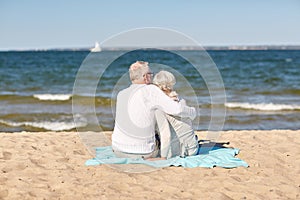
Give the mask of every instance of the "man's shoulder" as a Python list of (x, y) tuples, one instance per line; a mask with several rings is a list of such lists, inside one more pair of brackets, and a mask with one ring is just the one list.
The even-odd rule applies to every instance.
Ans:
[(159, 89), (158, 87), (153, 84), (138, 84), (134, 85), (130, 86), (132, 87), (127, 88), (127, 89), (135, 91), (136, 90), (146, 90), (150, 91), (151, 90), (155, 90)]
[(118, 94), (119, 95), (130, 93), (138, 91), (138, 90), (146, 88), (147, 85), (143, 84), (132, 84), (134, 85), (130, 85), (130, 86), (119, 91)]
[(137, 92), (139, 91), (143, 93), (150, 93), (157, 92), (161, 92), (161, 90), (156, 86), (152, 84), (135, 84), (137, 85), (132, 85), (129, 87), (122, 90), (118, 93), (118, 96), (121, 96), (129, 93), (130, 94), (134, 93), (132, 92)]
[(127, 87), (127, 88), (120, 90), (117, 94), (118, 97), (124, 95), (129, 92), (130, 88), (131, 87)]
[(156, 85), (152, 84), (148, 84), (148, 86), (147, 84), (145, 88), (151, 90), (160, 90)]
[(142, 92), (143, 91), (144, 92), (153, 94), (154, 93), (163, 93), (160, 88), (153, 84), (146, 84), (148, 85), (143, 85), (145, 86), (140, 88)]

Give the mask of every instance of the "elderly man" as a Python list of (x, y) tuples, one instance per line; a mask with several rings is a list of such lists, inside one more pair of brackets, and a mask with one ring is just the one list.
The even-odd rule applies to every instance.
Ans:
[(130, 66), (129, 73), (132, 84), (127, 88), (119, 92), (117, 97), (115, 125), (112, 136), (112, 147), (117, 157), (143, 158), (147, 159), (150, 158), (154, 158), (158, 156), (158, 151), (155, 136), (155, 111), (159, 109), (164, 112), (171, 115), (184, 117), (188, 117), (193, 120), (196, 116), (195, 108), (186, 106), (184, 101), (177, 102), (168, 97), (164, 92), (154, 85), (151, 84), (153, 74), (150, 69), (147, 62), (137, 61)]

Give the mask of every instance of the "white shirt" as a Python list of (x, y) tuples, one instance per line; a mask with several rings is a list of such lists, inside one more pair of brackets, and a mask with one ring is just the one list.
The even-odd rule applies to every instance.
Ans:
[(112, 146), (114, 150), (128, 153), (145, 154), (153, 152), (155, 145), (155, 121), (154, 112), (156, 109), (160, 109), (166, 113), (172, 115), (192, 118), (193, 120), (196, 116), (195, 108), (189, 107), (186, 106), (184, 101), (179, 102), (175, 102), (156, 86), (155, 85), (137, 84), (132, 84), (131, 86), (119, 92), (117, 97), (115, 125), (112, 137)]

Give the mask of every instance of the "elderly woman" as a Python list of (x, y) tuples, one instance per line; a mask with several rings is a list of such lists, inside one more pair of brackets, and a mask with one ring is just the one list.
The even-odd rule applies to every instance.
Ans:
[[(157, 110), (155, 113), (158, 128), (160, 133), (161, 149), (161, 158), (170, 158), (176, 156), (181, 156), (183, 157), (187, 156), (196, 155), (198, 151), (199, 145), (197, 139), (197, 137), (194, 132), (191, 119), (187, 118), (180, 118), (180, 117), (167, 114), (160, 110)], [(175, 101), (179, 101), (178, 94), (173, 90), (176, 80), (173, 74), (167, 71), (161, 71), (156, 74), (153, 80), (153, 84), (157, 86), (167, 95)]]

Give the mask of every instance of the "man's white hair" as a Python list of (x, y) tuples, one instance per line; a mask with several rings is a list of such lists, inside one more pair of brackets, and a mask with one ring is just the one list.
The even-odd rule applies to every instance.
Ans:
[(161, 71), (155, 75), (153, 79), (153, 83), (159, 87), (160, 89), (165, 90), (173, 90), (173, 86), (176, 84), (176, 80), (173, 74), (167, 71), (161, 70), (163, 71)]
[(130, 80), (133, 81), (142, 79), (144, 75), (148, 72), (149, 69), (148, 62), (140, 61), (136, 61), (135, 63), (131, 64), (130, 68), (129, 69)]

